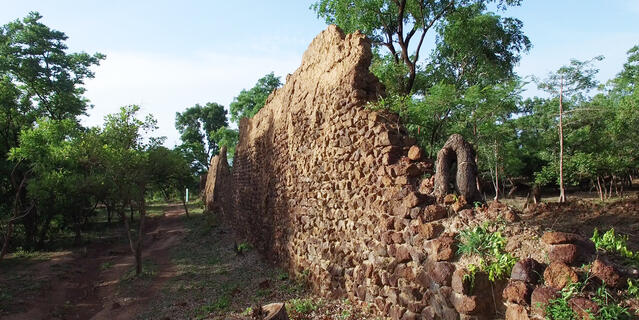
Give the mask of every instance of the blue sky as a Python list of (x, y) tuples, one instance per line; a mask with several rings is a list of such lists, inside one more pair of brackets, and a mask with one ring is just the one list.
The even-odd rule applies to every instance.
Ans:
[[(302, 54), (310, 42), (325, 26), (308, 7), (313, 1), (110, 1), (33, 1), (29, 0), (11, 1), (3, 0), (0, 12), (0, 24), (23, 17), (30, 11), (38, 11), (44, 16), (43, 22), (52, 28), (65, 32), (69, 37), (68, 44), (71, 51), (102, 52), (108, 57), (96, 70), (96, 78), (87, 82), (87, 96), (95, 106), (84, 121), (85, 125), (100, 125), (104, 116), (127, 104), (140, 104), (144, 113), (152, 113), (158, 120), (159, 128), (157, 135), (167, 136), (169, 146), (179, 142), (174, 126), (175, 113), (197, 103), (217, 102), (227, 106), (242, 88), (251, 88), (258, 78), (272, 71), (283, 79), (300, 64)], [(601, 69), (599, 80), (604, 81), (618, 73), (626, 59), (626, 51), (639, 43), (639, 0), (523, 0), (522, 6), (511, 8), (500, 15), (517, 17), (524, 22), (524, 30), (531, 40), (534, 48), (522, 58), (517, 70), (523, 76), (532, 74), (541, 77), (567, 63), (572, 58), (583, 60), (602, 54), (607, 58), (596, 65)], [(426, 47), (421, 55), (426, 57), (431, 47)], [(527, 95), (537, 94), (533, 89)]]

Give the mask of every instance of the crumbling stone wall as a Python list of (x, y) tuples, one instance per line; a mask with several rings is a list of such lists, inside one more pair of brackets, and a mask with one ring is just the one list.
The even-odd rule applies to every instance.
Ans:
[[(464, 209), (465, 203), (437, 204), (433, 195), (433, 163), (422, 159), (422, 153), (398, 122), (397, 115), (366, 109), (366, 104), (383, 94), (382, 86), (369, 70), (371, 59), (370, 43), (362, 33), (346, 35), (335, 26), (330, 26), (313, 40), (303, 57), (301, 66), (286, 79), (286, 84), (270, 95), (265, 106), (251, 119), (240, 121), (240, 137), (234, 158), (232, 182), (219, 185), (220, 178), (208, 176), (207, 186), (214, 185), (214, 192), (232, 189), (232, 194), (213, 198), (212, 206), (221, 198), (225, 218), (240, 237), (247, 239), (264, 254), (296, 273), (308, 272), (309, 279), (319, 293), (329, 296), (347, 296), (353, 301), (373, 306), (378, 313), (397, 319), (458, 319), (461, 313), (492, 319), (496, 303), (490, 298), (501, 293), (470, 296), (452, 287), (456, 264), (456, 242), (454, 228), (442, 222), (452, 213)], [(218, 163), (210, 171), (219, 174)]]
[(204, 180), (205, 186), (203, 194), (203, 198), (207, 211), (224, 218), (230, 218), (232, 214), (232, 203), (228, 200), (232, 198), (233, 187), (232, 189), (232, 179), (230, 170), (226, 156), (227, 152), (226, 147), (222, 147), (219, 154), (213, 157), (209, 166), (209, 170)]

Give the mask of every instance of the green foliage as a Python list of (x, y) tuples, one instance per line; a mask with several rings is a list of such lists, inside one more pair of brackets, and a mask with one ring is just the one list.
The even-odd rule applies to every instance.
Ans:
[(600, 235), (599, 231), (596, 227), (593, 232), (591, 239), (594, 243), (597, 249), (601, 249), (618, 254), (625, 258), (630, 262), (635, 265), (639, 266), (639, 252), (635, 252), (628, 249), (627, 242), (628, 238), (627, 236), (615, 234), (614, 228), (610, 229), (602, 235)]
[[(545, 307), (545, 311), (547, 319), (558, 320), (570, 320), (577, 319), (577, 315), (573, 310), (570, 304), (570, 300), (575, 297), (582, 295), (587, 284), (587, 280), (583, 282), (569, 283), (561, 292), (561, 296), (555, 299), (551, 299)], [(593, 319), (604, 320), (614, 320), (612, 319), (626, 320), (633, 319), (626, 307), (621, 306), (605, 287), (605, 285), (601, 285), (596, 291), (591, 300), (597, 304), (599, 311), (596, 313), (588, 311)]]
[(72, 119), (86, 111), (87, 101), (81, 95), (86, 91), (81, 87), (85, 80), (95, 77), (90, 68), (97, 64), (106, 57), (99, 53), (92, 55), (85, 53), (67, 53), (67, 47), (65, 43), (67, 36), (62, 32), (51, 29), (40, 22), (42, 16), (37, 12), (30, 12), (25, 18), (8, 23), (0, 28), (0, 75), (21, 84), (22, 98), (31, 101), (31, 108), (39, 117), (46, 116), (55, 120)]
[[(354, 32), (358, 30), (367, 35), (378, 49), (383, 47), (388, 53), (388, 57), (381, 60), (381, 64), (387, 66), (380, 69), (378, 65), (373, 67), (374, 72), (383, 80), (393, 94), (408, 95), (413, 92), (415, 84), (418, 83), (419, 58), (426, 35), (433, 26), (444, 25), (455, 19), (455, 14), (466, 9), (473, 7), (479, 12), (484, 11), (488, 3), (496, 3), (498, 7), (503, 8), (507, 5), (518, 5), (520, 0), (501, 0), (497, 1), (471, 0), (458, 2), (449, 0), (431, 1), (401, 1), (379, 0), (375, 1), (355, 0), (318, 0), (310, 6), (327, 24), (336, 24), (346, 32)], [(479, 38), (488, 43), (484, 30)], [(495, 47), (491, 47), (490, 51), (498, 51)], [(480, 25), (477, 30), (487, 26)], [(497, 41), (504, 41), (503, 37)]]
[(227, 148), (227, 159), (233, 159), (235, 153), (235, 149), (239, 139), (239, 131), (236, 129), (231, 129), (227, 127), (221, 127), (215, 131), (211, 134), (212, 138), (217, 144), (220, 148), (225, 147)]
[(628, 288), (627, 289), (627, 294), (632, 298), (639, 299), (639, 283), (636, 281), (631, 279), (627, 279)]
[(478, 271), (483, 271), (487, 273), (491, 281), (507, 278), (510, 274), (514, 265), (518, 260), (509, 253), (505, 252), (505, 247), (507, 243), (507, 239), (501, 235), (502, 226), (497, 230), (490, 230), (490, 225), (487, 221), (483, 225), (465, 229), (461, 231), (458, 236), (460, 243), (458, 247), (458, 253), (465, 255), (476, 255), (480, 257), (480, 262), (478, 266), (472, 264), (467, 267), (469, 271), (471, 283), (473, 283), (475, 273)]
[(627, 308), (621, 306), (615, 302), (612, 295), (611, 295), (603, 284), (602, 286), (598, 288), (594, 297), (593, 296), (593, 301), (597, 303), (599, 307), (599, 311), (597, 317), (598, 320), (629, 320), (633, 318)]
[(254, 87), (248, 90), (242, 90), (238, 96), (234, 98), (233, 102), (230, 105), (231, 121), (238, 123), (241, 118), (251, 118), (265, 105), (266, 100), (273, 90), (279, 88), (282, 84), (279, 77), (276, 77), (273, 72), (271, 72), (258, 80)]
[(224, 107), (219, 104), (210, 102), (202, 106), (198, 104), (185, 110), (181, 113), (176, 113), (176, 120), (175, 124), (176, 128), (181, 135), (182, 143), (179, 148), (193, 168), (194, 172), (199, 173), (206, 172), (208, 168), (210, 158), (218, 152), (220, 146), (217, 139), (214, 137), (214, 133), (224, 127), (228, 126), (227, 117), (227, 113)]
[(316, 302), (312, 299), (309, 298), (297, 299), (298, 298), (289, 300), (286, 306), (288, 310), (293, 310), (300, 314), (308, 314), (318, 309), (322, 302)]
[(239, 244), (238, 244), (236, 249), (238, 253), (244, 253), (250, 251), (252, 247), (249, 243), (243, 242)]

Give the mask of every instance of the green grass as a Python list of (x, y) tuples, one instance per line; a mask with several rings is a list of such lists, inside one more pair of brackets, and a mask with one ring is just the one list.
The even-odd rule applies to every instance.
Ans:
[(308, 314), (318, 309), (321, 305), (321, 299), (317, 302), (313, 301), (313, 299), (307, 298), (301, 299), (292, 299), (287, 302), (286, 306), (288, 311), (292, 310), (298, 313), (303, 314)]
[[(587, 286), (589, 278), (582, 282), (572, 283), (562, 289), (560, 297), (549, 301), (545, 308), (546, 318), (552, 320), (570, 320), (577, 319), (578, 315), (573, 311), (570, 305), (570, 299), (579, 296), (584, 296), (584, 291)], [(600, 320), (631, 320), (632, 316), (627, 308), (620, 305), (620, 299), (612, 295), (605, 285), (601, 285), (595, 292), (591, 299), (596, 303), (599, 309), (597, 313), (587, 311), (590, 315), (591, 319)]]

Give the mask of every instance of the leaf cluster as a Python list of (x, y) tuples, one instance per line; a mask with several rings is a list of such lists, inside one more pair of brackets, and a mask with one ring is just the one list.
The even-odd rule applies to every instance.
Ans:
[(457, 235), (460, 242), (458, 246), (458, 253), (465, 255), (475, 255), (480, 257), (480, 261), (479, 265), (469, 265), (468, 269), (471, 275), (471, 280), (477, 270), (487, 272), (490, 280), (493, 281), (506, 278), (510, 275), (512, 268), (517, 261), (517, 259), (509, 253), (504, 250), (508, 240), (501, 233), (503, 226), (495, 230), (490, 230), (491, 224), (487, 222), (482, 225), (464, 229)]

